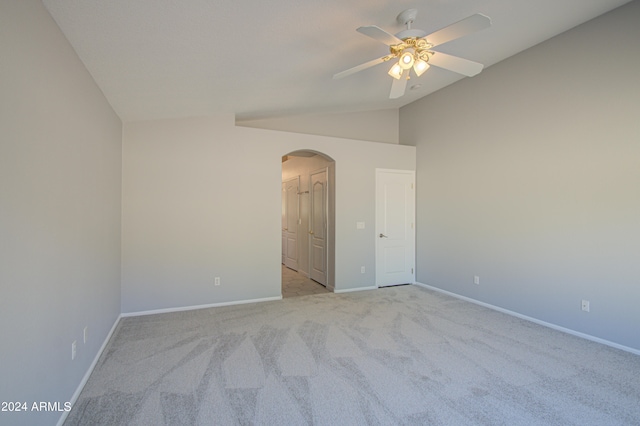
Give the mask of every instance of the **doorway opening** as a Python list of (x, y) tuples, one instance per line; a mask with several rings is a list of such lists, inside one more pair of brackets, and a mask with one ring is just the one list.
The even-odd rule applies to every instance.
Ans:
[(308, 150), (300, 150), (288, 153), (282, 157), (282, 297), (290, 297), (331, 292), (334, 290), (335, 240), (335, 161), (324, 153)]

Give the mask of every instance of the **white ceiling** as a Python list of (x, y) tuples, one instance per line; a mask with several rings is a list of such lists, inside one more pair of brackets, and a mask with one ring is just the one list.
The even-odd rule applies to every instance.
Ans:
[(491, 28), (442, 45), (437, 50), (483, 63), (487, 67), (629, 1), (623, 0), (275, 0), (268, 1), (210, 0), (42, 0), (117, 113), (125, 121), (235, 113), (240, 120), (302, 114), (375, 110), (401, 107), (460, 79), (459, 75), (433, 67), (419, 79), (414, 77), (407, 87), (420, 83), (422, 88), (407, 91), (403, 98), (388, 100), (391, 78), (387, 74), (387, 65), (379, 65), (340, 80), (331, 79), (335, 73), (388, 53), (386, 46), (355, 31), (358, 26), (377, 25), (394, 34), (403, 28), (394, 19), (406, 8), (418, 8), (418, 16), (413, 26), (429, 33), (478, 12), (493, 18)]

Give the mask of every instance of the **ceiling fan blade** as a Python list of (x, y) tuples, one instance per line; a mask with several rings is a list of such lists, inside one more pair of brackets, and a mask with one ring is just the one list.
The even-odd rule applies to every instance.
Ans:
[(333, 79), (340, 79), (360, 71), (376, 65), (383, 62), (386, 55), (385, 56), (372, 60), (354, 67), (338, 73), (333, 76)]
[(440, 45), (452, 40), (456, 39), (480, 30), (488, 28), (491, 26), (491, 19), (485, 15), (479, 14), (474, 14), (424, 37), (428, 42), (434, 46)]
[(393, 80), (389, 97), (391, 99), (395, 99), (400, 97), (404, 95), (407, 83), (407, 77), (410, 71), (411, 70), (405, 70), (402, 75), (399, 79), (393, 79)]
[(470, 77), (474, 76), (480, 73), (484, 66), (483, 64), (439, 52), (434, 52), (428, 62), (431, 65), (452, 71)]
[(357, 31), (389, 46), (397, 44), (402, 43), (402, 40), (378, 27), (374, 25), (370, 26), (365, 26), (357, 28), (356, 32)]

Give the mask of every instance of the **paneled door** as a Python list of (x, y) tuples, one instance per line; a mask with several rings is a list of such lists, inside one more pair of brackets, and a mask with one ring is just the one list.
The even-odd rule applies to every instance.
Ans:
[(282, 259), (281, 262), (284, 266), (285, 263), (286, 251), (286, 230), (285, 232), (287, 218), (286, 217), (286, 183), (282, 181), (281, 203), (282, 201), (282, 234), (281, 255)]
[(284, 189), (283, 194), (284, 200), (283, 225), (283, 241), (284, 263), (287, 267), (297, 271), (298, 269), (298, 236), (299, 214), (299, 194), (300, 176), (284, 181)]
[(328, 246), (327, 241), (328, 191), (327, 168), (310, 173), (310, 216), (309, 220), (310, 248), (310, 278), (325, 286), (327, 278), (327, 250)]
[(381, 287), (415, 282), (414, 268), (415, 258), (415, 171), (376, 169), (376, 286)]

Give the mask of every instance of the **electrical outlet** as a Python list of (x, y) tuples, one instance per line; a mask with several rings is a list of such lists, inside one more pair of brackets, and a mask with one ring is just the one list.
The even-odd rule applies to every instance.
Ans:
[(220, 277), (215, 277), (214, 281), (214, 285), (217, 286), (219, 286), (221, 284)]
[(361, 266), (361, 274), (364, 274), (365, 272), (365, 266)]
[(88, 328), (89, 327), (85, 326), (83, 332), (83, 343), (85, 343), (86, 344), (88, 336)]
[(581, 305), (582, 312), (583, 311), (589, 312), (590, 310), (590, 302), (587, 300), (582, 300)]
[(479, 285), (480, 283), (480, 277), (478, 276), (474, 276), (474, 284)]
[(74, 341), (72, 342), (71, 353), (71, 359), (74, 360), (76, 356), (76, 348), (77, 344), (76, 341)]

